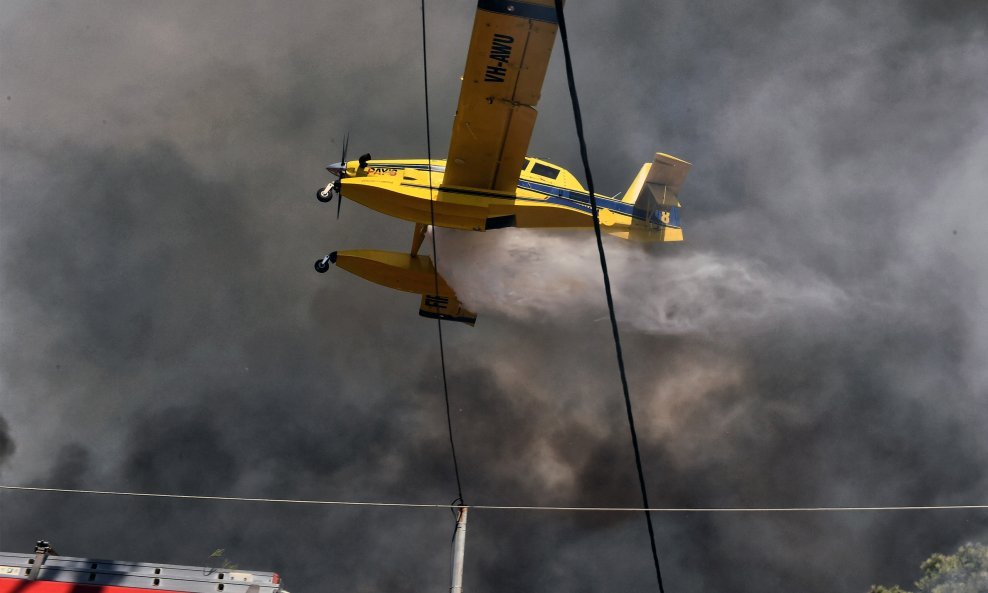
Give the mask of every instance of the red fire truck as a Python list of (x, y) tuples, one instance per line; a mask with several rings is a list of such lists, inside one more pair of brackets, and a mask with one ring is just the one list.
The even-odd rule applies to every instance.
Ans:
[(40, 541), (32, 554), (0, 553), (0, 593), (289, 593), (281, 589), (279, 575), (275, 573), (211, 567), (182, 566), (93, 559), (61, 556), (46, 542)]

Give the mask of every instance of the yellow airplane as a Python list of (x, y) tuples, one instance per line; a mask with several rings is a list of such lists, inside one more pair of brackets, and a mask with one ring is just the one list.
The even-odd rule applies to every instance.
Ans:
[[(417, 254), (430, 225), (463, 230), (482, 231), (511, 227), (530, 228), (593, 228), (589, 193), (570, 172), (547, 161), (526, 155), (535, 121), (537, 104), (557, 30), (554, 0), (479, 0), (447, 159), (375, 160), (367, 153), (355, 161), (343, 160), (326, 168), (338, 178), (316, 192), (319, 200), (327, 203), (336, 194), (383, 213), (415, 223), (411, 249), (406, 253), (369, 250), (335, 251), (315, 262), (317, 272), (326, 272), (331, 263), (365, 279), (398, 290), (422, 294), (419, 315), (474, 324), (477, 316), (460, 303), (453, 289), (437, 274), (430, 257)], [(602, 231), (624, 239), (649, 242), (682, 240), (678, 194), (691, 163), (658, 152), (651, 163), (644, 163), (623, 197), (595, 196)]]

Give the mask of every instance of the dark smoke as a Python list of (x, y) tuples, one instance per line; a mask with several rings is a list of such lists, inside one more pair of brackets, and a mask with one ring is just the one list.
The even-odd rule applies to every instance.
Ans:
[(16, 446), (14, 441), (10, 434), (10, 429), (6, 419), (2, 416), (0, 416), (0, 466), (1, 466), (16, 452)]
[[(455, 498), (434, 324), (416, 316), (417, 300), (336, 271), (316, 276), (311, 261), (335, 248), (407, 249), (412, 227), (344, 201), (341, 221), (311, 198), (349, 129), (352, 155), (415, 157), (425, 153), (418, 5), (295, 1), (286, 4), (8, 1), (0, 13), (0, 459), (5, 483), (234, 496), (436, 503)], [(686, 244), (647, 246), (606, 240), (651, 501), (657, 507), (984, 504), (988, 378), (985, 167), (988, 156), (988, 36), (984, 2), (856, 2), (652, 3), (631, 0), (607, 4), (569, 2), (569, 23), (596, 184), (603, 193), (618, 193), (656, 149), (695, 163), (683, 191)], [(640, 500), (596, 255), (589, 233), (439, 233), (440, 266), (482, 315), (476, 328), (444, 325), (454, 430), (465, 497), (470, 504), (637, 506)], [(204, 565), (215, 548), (240, 567), (280, 571), (289, 590), (418, 591), (446, 587), (452, 517), (448, 512), (156, 500), (5, 492), (0, 541), (19, 552), (43, 536), (68, 555)], [(982, 511), (817, 514), (657, 514), (657, 539), (668, 591), (864, 591), (874, 582), (907, 582), (929, 553), (988, 538), (988, 519)], [(474, 511), (469, 529), (466, 583), (472, 590), (653, 590), (647, 536), (641, 515)], [(444, 155), (474, 7), (469, 2), (428, 3), (433, 154)], [(559, 52), (546, 81), (531, 153), (580, 171)]]
[(91, 453), (86, 447), (78, 443), (68, 443), (60, 447), (54, 456), (48, 478), (42, 481), (42, 485), (57, 488), (79, 488), (90, 481), (91, 477), (92, 464)]

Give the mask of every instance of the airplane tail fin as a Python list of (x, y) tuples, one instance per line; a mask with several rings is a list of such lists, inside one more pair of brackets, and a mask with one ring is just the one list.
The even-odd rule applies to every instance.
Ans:
[(681, 204), (678, 199), (679, 190), (691, 167), (691, 163), (665, 153), (656, 153), (652, 163), (645, 163), (623, 197), (622, 202), (634, 205), (634, 220), (630, 227), (618, 230), (612, 234), (628, 239), (651, 242), (668, 241), (681, 241), (683, 237), (680, 222), (680, 212)]

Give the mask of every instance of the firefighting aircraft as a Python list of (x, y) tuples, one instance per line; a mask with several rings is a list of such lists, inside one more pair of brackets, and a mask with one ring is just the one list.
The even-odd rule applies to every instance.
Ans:
[[(535, 121), (537, 104), (558, 28), (553, 0), (479, 0), (447, 158), (443, 160), (374, 160), (369, 153), (354, 161), (343, 160), (326, 168), (338, 178), (316, 192), (323, 203), (342, 196), (379, 212), (416, 223), (409, 253), (368, 250), (335, 251), (315, 262), (317, 272), (326, 272), (331, 263), (369, 281), (398, 290), (422, 294), (419, 315), (474, 324), (477, 316), (462, 305), (451, 287), (437, 274), (430, 257), (418, 254), (429, 226), (478, 231), (506, 228), (593, 228), (589, 193), (569, 171), (544, 160), (526, 156)], [(651, 163), (644, 164), (622, 197), (595, 196), (602, 231), (624, 239), (648, 242), (681, 241), (679, 190), (691, 163), (659, 152)]]

